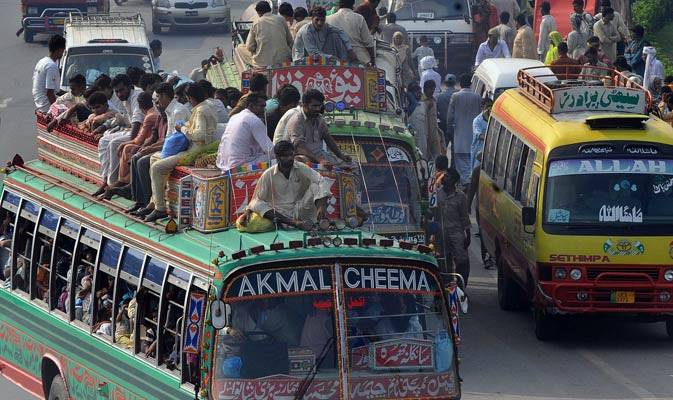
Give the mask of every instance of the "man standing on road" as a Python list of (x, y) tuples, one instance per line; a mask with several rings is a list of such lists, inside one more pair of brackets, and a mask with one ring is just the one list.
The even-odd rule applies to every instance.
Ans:
[(374, 39), (370, 32), (366, 22), (363, 16), (353, 11), (355, 0), (339, 0), (338, 5), (339, 9), (336, 13), (326, 17), (326, 22), (331, 25), (340, 28), (348, 34), (355, 54), (359, 62), (365, 65), (375, 63)]
[(160, 61), (160, 56), (162, 55), (163, 49), (162, 43), (159, 39), (155, 39), (150, 42), (150, 48), (152, 52), (153, 61), (155, 72), (158, 72), (162, 70), (161, 68)]
[(512, 52), (512, 57), (516, 58), (537, 59), (537, 55), (534, 36), (532, 29), (526, 22), (526, 18), (522, 13), (516, 17), (516, 26), (517, 32), (514, 41)]
[(447, 127), (449, 131), (453, 131), (453, 137), (454, 163), (457, 170), (460, 175), (460, 183), (465, 186), (469, 183), (471, 171), (470, 162), (470, 156), (473, 133), (473, 122), (475, 118), (481, 111), (481, 97), (470, 88), (472, 78), (471, 74), (463, 74), (460, 78), (460, 82), (461, 90), (452, 95), (447, 116)]
[(262, 68), (273, 65), (282, 63), (291, 57), (291, 50), (293, 43), (292, 35), (283, 17), (278, 15), (272, 14), (270, 4), (266, 1), (262, 0), (256, 4), (255, 9), (259, 17), (253, 24), (247, 37), (245, 45), (241, 44), (236, 47), (238, 53), (245, 63), (257, 68)]
[(448, 135), (447, 124), (447, 117), (449, 105), (451, 97), (455, 91), (456, 76), (452, 74), (447, 74), (444, 79), (445, 90), (440, 93), (437, 97), (437, 110), (439, 122), (439, 128), (444, 134), (445, 143), (448, 145), (453, 139)]
[(603, 9), (603, 12), (600, 20), (595, 23), (593, 28), (594, 32), (600, 41), (600, 47), (609, 59), (612, 64), (617, 57), (617, 43), (622, 40), (622, 39), (615, 23), (613, 22), (614, 18), (614, 10), (608, 7)]
[(539, 60), (544, 61), (550, 44), (549, 34), (554, 31), (557, 31), (557, 25), (554, 17), (550, 14), (551, 10), (551, 4), (547, 1), (542, 2), (540, 9), (542, 16), (539, 33), (537, 52)]
[(403, 35), (405, 44), (408, 43), (408, 37), (406, 29), (403, 26), (396, 23), (396, 14), (390, 11), (387, 16), (387, 24), (381, 27), (381, 34), (384, 42), (392, 44), (393, 42), (393, 35), (397, 32), (401, 32)]
[(49, 111), (50, 105), (56, 101), (56, 93), (59, 88), (60, 73), (57, 63), (62, 57), (65, 49), (66, 41), (61, 35), (55, 35), (50, 38), (48, 45), (49, 47), (49, 55), (39, 60), (35, 67), (33, 77), (33, 85), (32, 92), (35, 106), (38, 111), (45, 113)]

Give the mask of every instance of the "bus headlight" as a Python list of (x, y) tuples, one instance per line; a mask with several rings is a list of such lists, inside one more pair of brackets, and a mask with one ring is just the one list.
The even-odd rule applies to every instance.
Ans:
[(561, 280), (566, 279), (567, 275), (565, 268), (557, 268), (554, 273), (556, 279), (557, 279)]
[(669, 302), (671, 299), (671, 295), (670, 293), (666, 291), (662, 291), (659, 295), (659, 300), (662, 302)]
[(664, 272), (664, 277), (665, 281), (669, 282), (673, 282), (673, 269), (669, 269)]
[(437, 36), (436, 35), (433, 39), (434, 43), (438, 45), (441, 43), (442, 39), (441, 37)]
[(580, 280), (582, 277), (582, 272), (581, 270), (577, 268), (573, 268), (570, 272), (570, 278), (573, 280)]

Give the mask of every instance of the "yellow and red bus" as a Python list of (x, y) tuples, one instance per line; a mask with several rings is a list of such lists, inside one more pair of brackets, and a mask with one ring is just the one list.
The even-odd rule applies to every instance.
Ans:
[(544, 341), (557, 334), (558, 315), (589, 313), (635, 315), (666, 322), (667, 334), (673, 336), (673, 172), (673, 128), (663, 121), (648, 114), (651, 102), (649, 93), (619, 73), (608, 69), (594, 68), (569, 79), (544, 79), (528, 69), (519, 71), (519, 88), (506, 91), (494, 104), (488, 127), (479, 186), (480, 224), (487, 249), (498, 262), (498, 302), (504, 310), (518, 309), (533, 303), (536, 337)]

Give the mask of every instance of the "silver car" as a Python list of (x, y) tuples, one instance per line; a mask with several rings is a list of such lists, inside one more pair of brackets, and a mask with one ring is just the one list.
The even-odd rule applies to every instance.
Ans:
[(163, 27), (173, 28), (174, 27), (211, 27), (225, 31), (229, 29), (231, 24), (230, 7), (227, 0), (152, 0), (152, 30), (154, 34), (160, 34)]

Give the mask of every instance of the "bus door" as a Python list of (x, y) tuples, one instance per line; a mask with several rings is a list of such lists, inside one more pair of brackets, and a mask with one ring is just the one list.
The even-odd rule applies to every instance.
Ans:
[(19, 197), (8, 191), (4, 191), (0, 211), (0, 280), (3, 288), (7, 288), (11, 283), (11, 268), (13, 241), (16, 219), (18, 213)]

